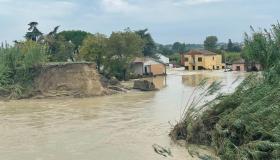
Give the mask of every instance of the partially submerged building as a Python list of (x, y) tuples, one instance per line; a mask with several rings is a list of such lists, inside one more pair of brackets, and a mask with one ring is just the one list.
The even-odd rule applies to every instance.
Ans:
[(195, 70), (218, 70), (226, 68), (224, 63), (222, 63), (222, 55), (212, 52), (205, 50), (192, 50), (187, 53), (183, 54), (181, 54), (181, 63), (185, 68), (185, 69), (190, 71)]
[(152, 76), (161, 75), (166, 75), (166, 65), (165, 63), (155, 59), (147, 57), (142, 57), (144, 58), (137, 58), (133, 61), (131, 65), (131, 69), (134, 74), (142, 76), (145, 75), (154, 75)]
[(231, 67), (232, 65), (231, 69), (234, 71), (248, 71), (246, 72), (255, 71), (261, 71), (262, 69), (261, 65), (258, 63), (245, 63), (247, 62), (243, 59), (238, 59), (240, 60), (233, 61)]
[(235, 71), (246, 71), (247, 70), (245, 60), (243, 59), (238, 59), (240, 60), (233, 61), (231, 67), (232, 65), (232, 70)]

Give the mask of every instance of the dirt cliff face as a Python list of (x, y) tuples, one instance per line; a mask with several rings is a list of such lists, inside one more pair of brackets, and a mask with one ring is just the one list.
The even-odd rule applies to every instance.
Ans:
[(104, 94), (105, 90), (101, 84), (100, 80), (100, 76), (97, 71), (95, 64), (89, 63), (68, 63), (64, 64), (50, 64), (42, 67), (39, 75), (36, 79), (35, 77), (35, 82), (36, 90), (41, 93), (45, 97), (68, 96), (84, 97), (91, 96), (99, 96)]

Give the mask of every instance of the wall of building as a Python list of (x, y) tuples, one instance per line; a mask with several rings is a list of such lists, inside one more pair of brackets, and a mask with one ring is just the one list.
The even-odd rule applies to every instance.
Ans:
[[(191, 71), (194, 70), (198, 70), (205, 69), (210, 70), (223, 69), (225, 65), (222, 62), (222, 56), (220, 55), (195, 55), (194, 57), (190, 55), (185, 55), (184, 58), (184, 65), (186, 69)], [(200, 62), (199, 63), (199, 58), (202, 58), (202, 61)], [(194, 68), (192, 67), (195, 66)]]
[(163, 64), (154, 64), (152, 65), (151, 66), (151, 71), (153, 74), (154, 75), (162, 75), (166, 73), (166, 68), (164, 67), (167, 67)]
[(235, 71), (246, 71), (245, 64), (232, 64), (232, 70)]
[(143, 63), (136, 63), (132, 64), (132, 68), (131, 66), (133, 72), (137, 75), (143, 75), (144, 71)]

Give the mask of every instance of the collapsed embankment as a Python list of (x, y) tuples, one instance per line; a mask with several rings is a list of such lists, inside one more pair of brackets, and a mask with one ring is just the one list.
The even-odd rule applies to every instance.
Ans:
[(34, 79), (34, 90), (38, 94), (34, 97), (49, 97), (68, 96), (81, 97), (96, 96), (100, 96), (106, 94), (106, 88), (105, 90), (100, 81), (100, 76), (96, 69), (95, 64), (91, 63), (65, 63), (63, 64), (49, 64), (41, 67), (38, 75)]
[(189, 143), (207, 145), (215, 147), (218, 155), (223, 159), (227, 160), (230, 159), (234, 160), (241, 159), (252, 159), (256, 160), (269, 159), (280, 159), (280, 82), (272, 84), (262, 79), (255, 76), (250, 76), (241, 84), (233, 94), (218, 99), (217, 102), (209, 106), (207, 110), (201, 113), (198, 118), (185, 120), (175, 126), (170, 135), (176, 140), (185, 140)]

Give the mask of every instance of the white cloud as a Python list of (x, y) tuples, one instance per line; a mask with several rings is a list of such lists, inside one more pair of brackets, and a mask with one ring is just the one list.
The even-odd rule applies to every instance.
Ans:
[(124, 13), (137, 11), (139, 8), (139, 7), (130, 3), (126, 0), (102, 0), (101, 5), (102, 3), (102, 6), (106, 12), (113, 12)]
[(44, 18), (49, 17), (62, 17), (66, 15), (71, 13), (75, 8), (75, 4), (68, 1), (56, 1), (52, 2), (42, 1), (35, 1), (33, 0), (29, 1), (9, 0), (0, 0), (0, 15), (9, 16), (20, 16), (25, 18), (34, 17)]
[(190, 5), (199, 5), (212, 3), (221, 2), (225, 0), (173, 0), (174, 3), (172, 4), (177, 5), (183, 5), (181, 4)]

